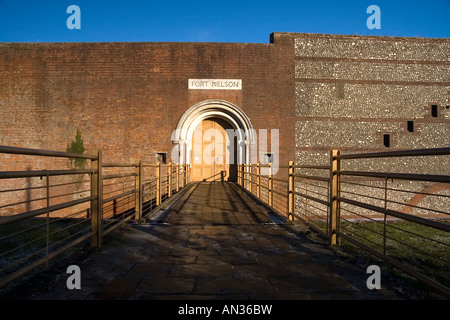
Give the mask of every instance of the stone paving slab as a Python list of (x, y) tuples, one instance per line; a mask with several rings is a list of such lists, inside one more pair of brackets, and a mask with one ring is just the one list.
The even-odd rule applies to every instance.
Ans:
[[(399, 299), (396, 295), (386, 289), (371, 291), (366, 286), (367, 275), (364, 270), (343, 261), (329, 248), (308, 238), (305, 234), (306, 227), (300, 224), (261, 224), (260, 220), (249, 212), (244, 210), (239, 197), (227, 183), (202, 183), (193, 187), (172, 205), (165, 215), (158, 215), (157, 221), (150, 218), (146, 223), (126, 225), (105, 236), (103, 248), (82, 257), (76, 256), (65, 259), (63, 263), (37, 276), (1, 298), (5, 299), (66, 299), (70, 300), (123, 299), (184, 300), (222, 299), (247, 300), (376, 299)], [(67, 276), (65, 268), (71, 264), (77, 264), (81, 270), (81, 290), (68, 290), (66, 284)]]

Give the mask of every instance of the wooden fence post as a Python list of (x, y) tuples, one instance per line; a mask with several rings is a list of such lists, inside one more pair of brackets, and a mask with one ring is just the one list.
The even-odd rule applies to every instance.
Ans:
[(90, 212), (91, 216), (91, 229), (94, 233), (91, 237), (90, 243), (92, 247), (96, 248), (100, 248), (102, 245), (103, 227), (102, 222), (102, 201), (103, 197), (102, 182), (102, 155), (101, 151), (98, 151), (98, 156), (96, 160), (92, 160), (92, 169), (96, 171), (91, 175), (91, 196), (95, 197), (91, 202)]
[(339, 150), (331, 150), (330, 155), (330, 197), (329, 201), (330, 207), (330, 214), (329, 233), (330, 241), (331, 245), (339, 244), (340, 240), (338, 234), (339, 230), (340, 208), (339, 201), (340, 179), (339, 175), (340, 167), (340, 160), (338, 157), (340, 154)]
[(273, 174), (272, 163), (269, 163), (269, 169), (268, 186), (268, 203), (270, 207), (273, 207)]
[(288, 175), (289, 173), (288, 182), (288, 216), (290, 220), (294, 221), (295, 217), (294, 216), (295, 211), (294, 194), (295, 189), (294, 176), (295, 170), (293, 161), (289, 161), (289, 170)]
[(142, 196), (143, 198), (142, 181), (142, 161), (139, 161), (138, 165), (136, 166), (135, 187), (136, 192), (135, 197), (135, 219), (138, 220), (142, 218), (142, 207), (143, 201)]
[(170, 198), (172, 195), (172, 184), (173, 166), (172, 161), (169, 165), (168, 170), (168, 187), (168, 197)]
[(240, 185), (241, 185), (240, 169), (240, 165), (238, 163), (237, 166), (237, 184)]
[(257, 169), (257, 179), (256, 181), (257, 185), (256, 190), (257, 198), (260, 199), (261, 199), (260, 184), (260, 179), (261, 173), (260, 166), (259, 162), (256, 167)]
[(249, 166), (249, 192), (252, 193), (252, 189), (253, 179), (254, 181), (253, 176), (253, 171), (252, 171), (253, 169), (251, 163)]
[(161, 204), (161, 163), (159, 162), (157, 163), (156, 172), (157, 182), (156, 189), (157, 187), (156, 194), (156, 204), (157, 206)]
[(182, 164), (181, 167), (181, 188), (184, 188), (185, 186), (185, 181), (186, 177), (185, 179), (186, 169), (186, 164)]
[(188, 169), (189, 175), (187, 184), (188, 183), (192, 182), (191, 181), (191, 178), (192, 168), (190, 164), (187, 165), (187, 166), (189, 170)]
[(179, 191), (179, 181), (180, 169), (180, 165), (178, 164), (176, 164), (176, 187), (175, 189), (178, 194)]

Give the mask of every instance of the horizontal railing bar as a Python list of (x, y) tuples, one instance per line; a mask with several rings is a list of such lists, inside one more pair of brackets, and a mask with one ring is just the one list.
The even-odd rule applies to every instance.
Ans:
[[(358, 196), (364, 198), (366, 198), (379, 201), (387, 202), (392, 203), (393, 201), (378, 197), (362, 194), (355, 192), (354, 192), (343, 190), (341, 188), (340, 193), (341, 195), (345, 194), (349, 195)], [(396, 203), (400, 204), (405, 205), (402, 203), (398, 202)]]
[[(103, 198), (104, 198), (109, 195), (113, 193), (118, 193), (125, 192), (124, 188), (117, 188), (119, 189), (115, 189), (110, 191), (105, 192), (104, 190), (103, 194)], [(134, 191), (134, 187), (129, 186), (128, 188), (127, 186), (127, 191), (129, 191), (131, 187)]]
[[(368, 184), (360, 183), (355, 182), (355, 180), (341, 180), (341, 184), (349, 185), (353, 185), (361, 187), (368, 188), (376, 189), (385, 190), (385, 186), (380, 186)], [(393, 191), (397, 191), (395, 189), (387, 188), (387, 190)], [(410, 193), (410, 191), (406, 191), (409, 193)], [(342, 191), (342, 186), (341, 189)]]
[(313, 176), (298, 174), (293, 174), (294, 177), (297, 177), (306, 179), (311, 180), (315, 180), (329, 182), (330, 180), (330, 178), (317, 176)]
[(102, 204), (104, 204), (111, 201), (128, 196), (129, 195), (134, 194), (138, 191), (134, 189), (124, 193), (114, 196), (102, 200)]
[[(13, 192), (27, 191), (40, 189), (44, 189), (47, 187), (45, 186), (38, 186), (34, 187), (30, 187), (22, 188), (10, 189), (0, 190), (0, 193)], [(51, 187), (53, 187), (52, 185)]]
[[(144, 163), (141, 165), (144, 167), (152, 167), (156, 168), (160, 165), (156, 164), (152, 164)], [(180, 167), (180, 168), (184, 166), (185, 165), (172, 163), (172, 167), (175, 168), (178, 166)], [(166, 168), (170, 167), (170, 164), (160, 164), (161, 167), (165, 167)]]
[(134, 217), (134, 213), (131, 213), (121, 221), (118, 222), (114, 224), (110, 224), (108, 225), (109, 227), (104, 229), (103, 234), (104, 235), (106, 235), (117, 228), (118, 227), (122, 225), (129, 220)]
[(287, 193), (283, 193), (278, 191), (274, 189), (270, 191), (273, 192), (275, 194), (277, 194), (286, 198), (288, 197), (288, 194)]
[[(414, 191), (413, 193), (418, 195), (435, 196), (447, 198), (450, 198), (450, 195), (440, 194), (432, 193), (428, 192)], [(391, 191), (403, 193), (411, 193), (411, 191), (409, 190), (393, 188), (389, 188), (389, 187), (385, 190)], [(378, 187), (379, 189), (383, 189), (385, 188), (379, 187)], [(348, 181), (347, 184), (349, 184)]]
[[(58, 183), (49, 185), (50, 188), (55, 188), (64, 186), (73, 185), (78, 185), (92, 181), (89, 179), (84, 180), (76, 181), (64, 183)], [(46, 185), (38, 187), (39, 188), (46, 188)]]
[[(40, 189), (44, 189), (47, 187), (44, 185), (42, 186), (28, 187), (24, 188), (12, 189), (0, 190), (0, 193), (11, 192), (16, 192), (34, 190)], [(55, 184), (49, 185), (49, 188), (53, 188), (70, 185), (74, 185), (76, 184), (90, 182), (90, 180), (83, 180), (79, 182), (72, 182)]]
[(266, 184), (260, 184), (259, 186), (260, 188), (269, 190), (271, 188)]
[(382, 213), (406, 220), (437, 229), (446, 232), (450, 232), (450, 225), (446, 224), (439, 223), (439, 222), (412, 215), (399, 212), (391, 209), (387, 209), (369, 204), (358, 201), (340, 197), (337, 199), (342, 202), (343, 202), (367, 209), (377, 212)]
[(405, 204), (405, 203), (393, 200), (387, 200), (386, 202), (402, 205), (402, 206), (411, 208), (412, 209), (420, 209), (426, 211), (428, 212), (426, 213), (434, 213), (446, 215), (450, 215), (450, 212), (440, 211), (442, 210), (431, 209), (426, 207), (415, 205), (409, 204)]
[(274, 181), (280, 181), (278, 182), (288, 183), (288, 179), (276, 178), (272, 177), (271, 179)]
[[(421, 235), (415, 232), (414, 232), (395, 226), (395, 224), (391, 224), (386, 226), (388, 226), (388, 227), (399, 231), (404, 232), (410, 235), (419, 237), (419, 238), (423, 239), (436, 243), (441, 244), (445, 246), (449, 246), (449, 244), (439, 240), (440, 239), (433, 239), (427, 236)], [(422, 250), (422, 248), (414, 247), (409, 244), (405, 243), (402, 241), (398, 239), (388, 236), (386, 236), (386, 238), (399, 243), (403, 245), (411, 248), (415, 250), (420, 252), (422, 254), (427, 255), (431, 255), (425, 251)], [(448, 260), (444, 257), (442, 257), (443, 260)]]
[(19, 201), (21, 202), (10, 203), (3, 205), (0, 206), (0, 209), (4, 208), (11, 207), (23, 204), (30, 203), (38, 201), (46, 200), (48, 198), (46, 197), (41, 197), (43, 198), (38, 198), (27, 200)]
[(105, 180), (119, 178), (134, 176), (137, 176), (137, 173), (127, 173), (123, 174), (115, 174), (107, 175), (103, 175), (103, 180)]
[(58, 195), (48, 197), (44, 197), (27, 200), (24, 200), (19, 202), (11, 203), (4, 205), (0, 206), (0, 209), (3, 208), (15, 206), (23, 204), (30, 203), (38, 201), (42, 201), (47, 199), (54, 199), (59, 197), (63, 197), (69, 195), (86, 192), (87, 191), (76, 191), (76, 192)]
[(395, 173), (369, 172), (356, 171), (340, 171), (339, 173), (342, 177), (343, 175), (350, 176), (375, 177), (380, 178), (394, 179), (407, 180), (424, 181), (437, 182), (450, 183), (450, 176), (446, 175), (439, 175), (417, 174)]
[(23, 148), (4, 146), (0, 146), (0, 153), (26, 155), (41, 156), (55, 157), (74, 158), (96, 160), (98, 159), (98, 155), (92, 155), (73, 153), (61, 152), (55, 151), (43, 150)]
[(387, 152), (366, 153), (358, 154), (342, 154), (336, 157), (336, 159), (351, 159), (374, 158), (396, 157), (417, 156), (429, 156), (446, 155), (450, 155), (450, 148), (445, 148), (424, 149), (408, 150), (403, 150)]
[[(245, 170), (246, 169), (259, 166), (261, 168), (265, 167), (263, 168), (271, 167), (271, 165), (267, 164), (252, 164), (248, 165), (244, 165)], [(238, 164), (238, 166), (242, 166), (242, 164)], [(279, 166), (279, 168), (282, 168), (282, 166)]]
[[(90, 192), (90, 189), (84, 189), (86, 190), (82, 190), (71, 192), (60, 194), (55, 195), (47, 197), (50, 199), (60, 198), (61, 197), (68, 196), (72, 195), (86, 192)], [(47, 198), (41, 198), (41, 200), (45, 199)]]
[(308, 213), (317, 217), (327, 217), (328, 211), (328, 205), (326, 209), (318, 207), (319, 206), (313, 205), (316, 203), (314, 202), (307, 204), (308, 209), (309, 209), (313, 208), (315, 212), (316, 211), (320, 211), (320, 213), (313, 213), (312, 210), (307, 210), (310, 212)]
[(318, 202), (324, 205), (329, 206), (329, 201), (321, 199), (308, 195), (295, 191), (294, 190), (293, 194), (296, 195), (306, 198), (313, 201)]
[(138, 164), (134, 164), (118, 163), (106, 163), (101, 165), (103, 166), (101, 167), (105, 168), (109, 168), (120, 167), (124, 168), (127, 167), (131, 167), (135, 168), (140, 166)]
[(35, 177), (56, 176), (64, 175), (87, 174), (93, 174), (98, 171), (94, 169), (71, 169), (69, 170), (50, 170), (28, 171), (8, 171), (0, 172), (0, 179), (7, 179), (20, 178)]
[(302, 185), (298, 186), (295, 187), (298, 188), (305, 190), (308, 188), (306, 187), (315, 187), (313, 188), (328, 190), (329, 188), (328, 186), (324, 186), (317, 184), (312, 183), (315, 181), (311, 180), (307, 181), (309, 182), (304, 182)]
[[(258, 166), (262, 168), (263, 167), (274, 167), (273, 165), (267, 164), (250, 164), (248, 165), (244, 164), (244, 168), (249, 169), (247, 168), (251, 168), (258, 167)], [(284, 165), (278, 165), (278, 168), (287, 168), (290, 166)], [(238, 167), (240, 167), (243, 165), (241, 164), (237, 164)], [(242, 170), (239, 168), (237, 169), (241, 172)]]
[[(304, 215), (299, 214), (295, 212), (294, 212), (293, 216), (299, 219), (305, 223), (315, 231), (321, 234), (322, 236), (327, 237), (328, 237), (327, 232), (324, 231), (319, 228), (311, 223), (312, 222), (315, 220), (310, 220), (305, 218)], [(325, 221), (324, 219), (323, 221)]]
[(96, 196), (91, 196), (71, 201), (47, 207), (34, 210), (19, 214), (10, 216), (0, 217), (0, 226), (29, 218), (47, 213), (47, 212), (51, 212), (59, 210), (80, 204), (96, 199)]
[(308, 169), (329, 170), (330, 170), (330, 166), (325, 165), (321, 166), (309, 165), (295, 165), (291, 167), (293, 168)]
[[(311, 194), (326, 197), (328, 198), (328, 191), (327, 194), (322, 193), (319, 191), (314, 191), (310, 189), (304, 188), (297, 188), (301, 190), (299, 191), (306, 191)], [(296, 191), (295, 191), (293, 192), (298, 192)]]

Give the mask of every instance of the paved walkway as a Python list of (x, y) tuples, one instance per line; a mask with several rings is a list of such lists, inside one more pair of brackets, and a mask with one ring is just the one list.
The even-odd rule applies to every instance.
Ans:
[[(275, 221), (235, 185), (224, 183), (201, 183), (194, 185), (173, 203), (169, 209), (152, 217), (144, 223), (128, 225), (113, 232), (105, 237), (103, 249), (68, 259), (9, 294), (7, 298), (34, 299), (175, 299), (179, 300), (204, 299), (264, 300), (291, 299), (396, 299), (396, 295), (384, 290), (369, 290), (366, 286), (367, 275), (364, 270), (340, 260), (336, 254), (325, 246), (306, 237), (304, 225)], [(69, 264), (77, 264), (81, 270), (81, 290), (68, 290), (66, 284), (67, 277), (66, 269)]]

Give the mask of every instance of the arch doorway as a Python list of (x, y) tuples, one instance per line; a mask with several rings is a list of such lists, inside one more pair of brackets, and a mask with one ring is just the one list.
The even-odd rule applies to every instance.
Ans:
[(192, 141), (191, 160), (190, 158), (191, 168), (191, 179), (195, 181), (237, 181), (237, 142), (234, 135), (234, 130), (228, 122), (219, 118), (210, 118), (202, 120), (194, 130)]
[(198, 103), (185, 112), (181, 118), (172, 136), (172, 142), (177, 145), (172, 152), (172, 158), (174, 162), (191, 164), (191, 180), (196, 181), (237, 181), (237, 165), (250, 163), (250, 155), (255, 139), (255, 134), (249, 119), (242, 110), (232, 103), (222, 100), (208, 100)]

